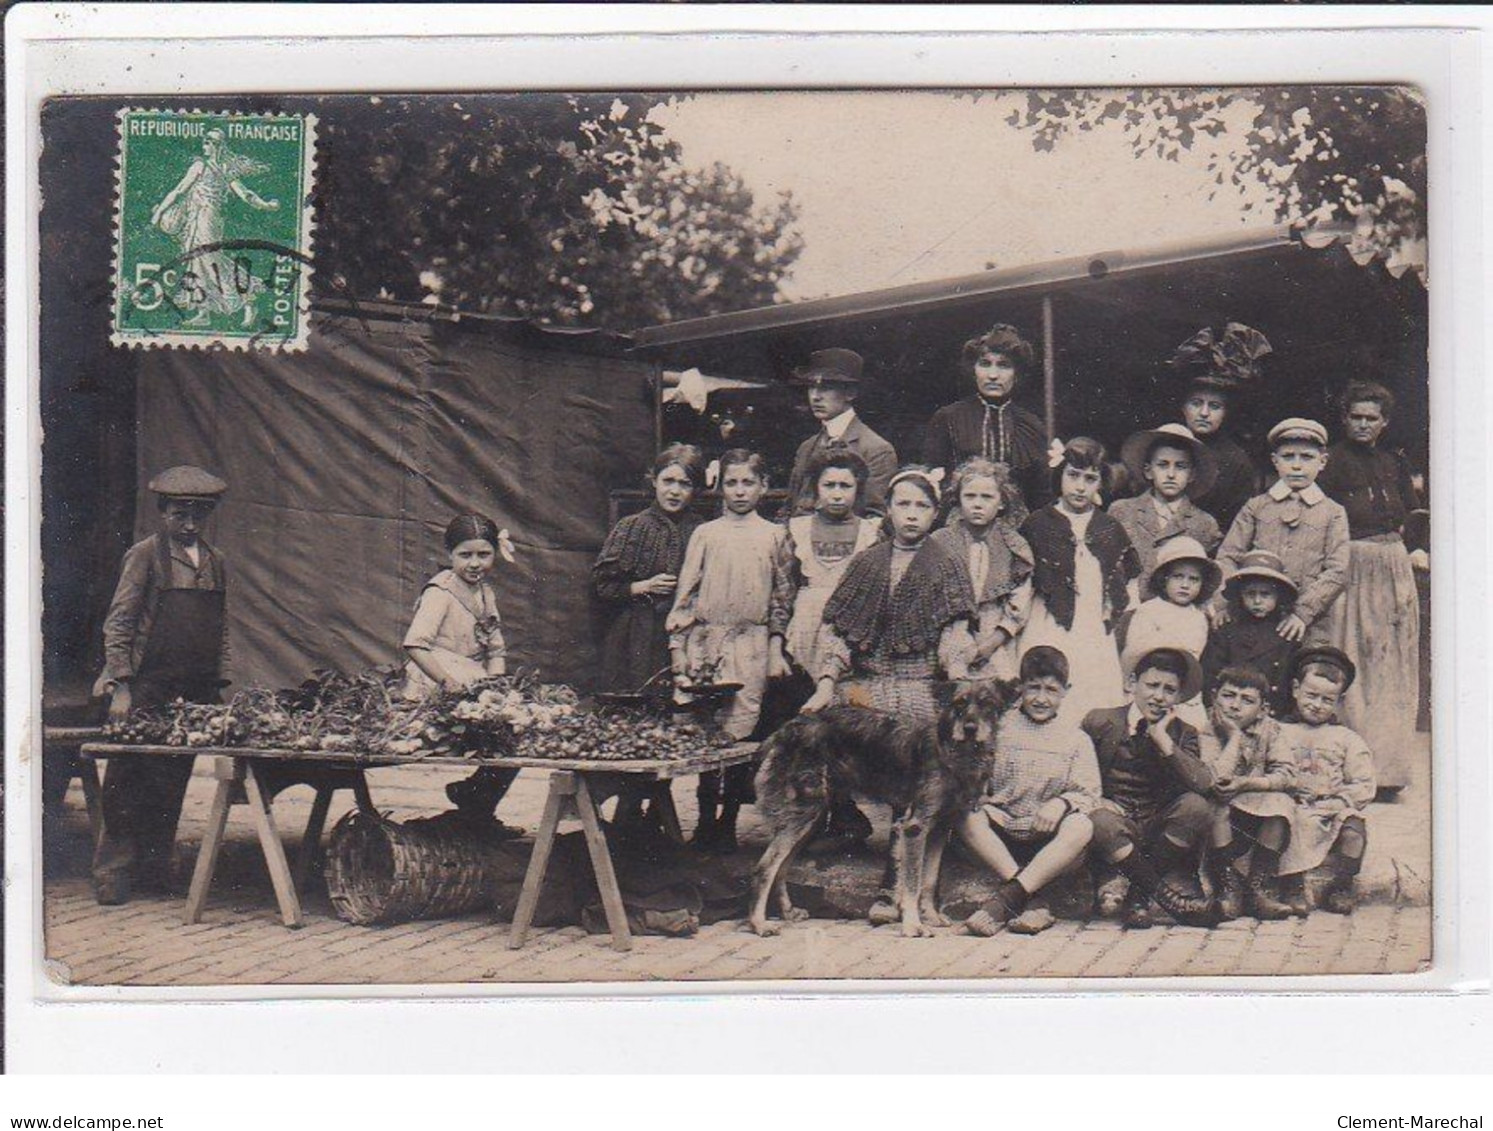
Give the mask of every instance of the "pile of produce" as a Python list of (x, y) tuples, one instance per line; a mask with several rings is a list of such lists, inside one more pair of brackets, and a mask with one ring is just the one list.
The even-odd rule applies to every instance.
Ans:
[(179, 700), (165, 707), (133, 712), (124, 722), (105, 725), (106, 739), (118, 743), (192, 747), (249, 747), (275, 749), (345, 751), (382, 749), (398, 708), (391, 690), (393, 673), (371, 672), (356, 676), (320, 670), (298, 688), (278, 691), (254, 688), (238, 692), (227, 704), (195, 704)]
[(558, 720), (550, 727), (531, 730), (520, 737), (512, 754), (535, 758), (616, 760), (639, 759), (676, 759), (690, 756), (722, 744), (724, 740), (695, 722), (662, 719), (656, 715), (639, 709), (610, 709), (603, 713), (574, 715)]
[(540, 758), (663, 759), (688, 756), (720, 744), (722, 739), (699, 723), (640, 706), (584, 708), (572, 687), (543, 683), (523, 673), (486, 679), (459, 693), (445, 693), (421, 702), (407, 702), (397, 697), (398, 671), (372, 672), (354, 676), (320, 670), (297, 689), (278, 691), (251, 689), (239, 692), (226, 704), (190, 704), (179, 700), (167, 707), (133, 712), (125, 721), (105, 726), (107, 742), (192, 748), (223, 747), (348, 752), (402, 757), (512, 755)]

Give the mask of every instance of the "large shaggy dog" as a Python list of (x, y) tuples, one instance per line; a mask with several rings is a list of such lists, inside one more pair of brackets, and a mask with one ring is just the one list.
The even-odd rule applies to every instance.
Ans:
[(773, 836), (754, 871), (749, 926), (759, 935), (774, 935), (780, 929), (767, 918), (769, 897), (774, 898), (784, 921), (807, 919), (807, 912), (792, 905), (787, 889), (785, 869), (819, 824), (835, 795), (853, 795), (890, 805), (894, 813), (892, 852), (903, 935), (910, 937), (931, 935), (929, 925), (948, 925), (934, 903), (940, 862), (953, 821), (974, 809), (990, 774), (999, 717), (1016, 698), (1012, 684), (970, 683), (957, 686), (935, 724), (913, 724), (863, 707), (841, 706), (790, 720), (763, 744), (764, 757), (756, 777), (757, 805)]

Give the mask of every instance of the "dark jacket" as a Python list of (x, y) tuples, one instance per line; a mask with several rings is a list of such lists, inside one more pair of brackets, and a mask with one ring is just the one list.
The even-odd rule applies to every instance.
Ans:
[[(1076, 544), (1072, 526), (1053, 504), (1029, 514), (1020, 531), (1031, 546), (1034, 558), (1033, 582), (1035, 591), (1043, 596), (1047, 608), (1061, 628), (1071, 629), (1075, 613)], [(1127, 584), (1141, 573), (1141, 560), (1120, 522), (1099, 510), (1092, 516), (1085, 535), (1085, 544), (1098, 560), (1104, 581), (1110, 614), (1106, 627), (1109, 632), (1128, 606)]]
[(1175, 717), (1167, 728), (1176, 748), (1171, 756), (1164, 756), (1150, 737), (1131, 735), (1128, 726), (1129, 705), (1092, 710), (1085, 717), (1081, 726), (1094, 745), (1100, 769), (1104, 798), (1116, 804), (1128, 817), (1143, 822), (1186, 792), (1205, 794), (1213, 787), (1214, 775), (1201, 758), (1198, 730)]
[(1239, 511), (1260, 490), (1261, 480), (1259, 469), (1242, 447), (1229, 436), (1215, 433), (1206, 437), (1197, 437), (1209, 451), (1217, 466), (1217, 476), (1209, 491), (1193, 500), (1201, 509), (1213, 515), (1222, 531), (1227, 532)]
[(867, 426), (857, 414), (837, 441), (830, 441), (822, 428), (798, 447), (788, 486), (788, 498), (782, 518), (810, 512), (814, 509), (814, 487), (806, 482), (810, 461), (821, 451), (841, 446), (859, 455), (867, 463), (870, 473), (861, 507), (862, 511), (874, 514), (884, 514), (889, 483), (898, 468), (898, 457), (893, 445)]
[(1019, 404), (1009, 401), (1002, 408), (989, 407), (978, 395), (938, 408), (927, 426), (922, 460), (930, 466), (944, 468), (951, 473), (967, 458), (980, 456), (1007, 463), (1029, 509), (1034, 509), (1049, 502), (1051, 473), (1047, 466), (1048, 437), (1043, 419)]
[(1277, 629), (1287, 610), (1278, 610), (1276, 615), (1264, 620), (1249, 618), (1236, 607), (1232, 609), (1229, 623), (1211, 631), (1201, 658), (1204, 674), (1204, 702), (1212, 704), (1219, 674), (1229, 667), (1251, 668), (1265, 677), (1271, 685), (1270, 704), (1277, 717), (1283, 717), (1290, 706), (1289, 668), (1297, 646), (1279, 636)]
[(1410, 466), (1404, 453), (1343, 441), (1328, 448), (1328, 462), (1316, 483), (1331, 498), (1343, 506), (1348, 516), (1350, 540), (1403, 533), (1408, 516), (1420, 506)]

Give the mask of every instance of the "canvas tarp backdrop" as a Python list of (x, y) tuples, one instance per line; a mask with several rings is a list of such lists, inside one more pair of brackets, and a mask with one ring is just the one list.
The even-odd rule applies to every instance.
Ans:
[(616, 357), (513, 343), (489, 329), (421, 322), (364, 322), (355, 318), (320, 317), (305, 354), (143, 350), (138, 373), (138, 538), (160, 528), (147, 481), (163, 467), (196, 463), (226, 478), (230, 487), (206, 534), (228, 559), (231, 676), (236, 686), (293, 686), (318, 667), (355, 671), (404, 661), (400, 644), (422, 587), (446, 562), (442, 531), (462, 511), (484, 512), (511, 533), (518, 561), (497, 561), (494, 576), (510, 666), (537, 670), (545, 679), (593, 685), (600, 614), (590, 588), (590, 568), (606, 534), (609, 489), (637, 484), (653, 453), (652, 367)]

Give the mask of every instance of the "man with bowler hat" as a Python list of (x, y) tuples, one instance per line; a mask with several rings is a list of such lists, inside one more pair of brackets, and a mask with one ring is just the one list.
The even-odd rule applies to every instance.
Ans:
[(794, 383), (807, 387), (809, 409), (821, 425), (818, 433), (798, 446), (789, 482), (787, 508), (789, 516), (813, 512), (817, 484), (807, 482), (808, 468), (819, 452), (839, 448), (857, 453), (871, 470), (864, 494), (864, 511), (880, 514), (884, 511), (889, 483), (898, 467), (894, 446), (863, 423), (852, 408), (862, 381), (863, 358), (850, 349), (832, 348), (812, 352), (808, 364), (794, 371)]
[[(135, 709), (159, 707), (179, 699), (199, 703), (219, 702), (227, 651), (226, 578), (223, 556), (201, 537), (201, 529), (228, 484), (203, 469), (187, 465), (170, 468), (151, 481), (164, 530), (132, 546), (124, 555), (120, 578), (103, 627), (105, 665), (93, 692), (109, 699), (109, 721), (122, 721)], [(104, 830), (93, 861), (94, 893), (101, 904), (127, 902), (135, 887), (168, 888), (175, 832), (195, 756), (111, 757), (102, 792)]]

